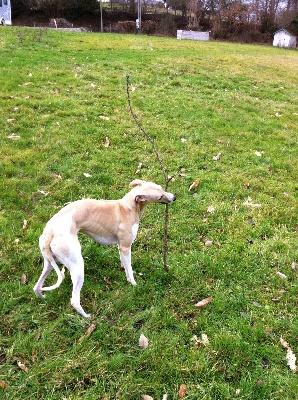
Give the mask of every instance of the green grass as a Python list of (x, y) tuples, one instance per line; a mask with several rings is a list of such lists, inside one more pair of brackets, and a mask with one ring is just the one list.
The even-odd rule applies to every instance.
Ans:
[[(0, 238), (1, 254), (1, 323), (0, 378), (8, 387), (0, 389), (5, 399), (140, 399), (144, 393), (160, 400), (166, 392), (169, 399), (177, 399), (180, 384), (187, 386), (185, 399), (232, 399), (239, 388), (239, 399), (295, 399), (298, 391), (297, 376), (288, 367), (279, 339), (282, 335), (298, 354), (297, 271), (291, 265), (297, 261), (297, 150), (298, 104), (297, 52), (267, 47), (223, 43), (180, 41), (166, 38), (96, 34), (83, 34), (5, 27), (0, 30), (1, 112)], [(82, 306), (93, 315), (91, 320), (82, 319), (70, 306), (71, 283), (68, 275), (59, 289), (48, 294), (45, 302), (35, 299), (32, 289), (41, 272), (42, 262), (38, 247), (38, 238), (47, 220), (67, 202), (84, 197), (119, 198), (126, 193), (130, 181), (138, 177), (163, 183), (163, 178), (150, 145), (139, 131), (129, 114), (126, 93), (126, 74), (131, 76), (133, 109), (148, 133), (154, 138), (168, 173), (177, 175), (168, 189), (177, 194), (177, 202), (170, 206), (168, 274), (162, 266), (164, 209), (161, 205), (148, 207), (133, 249), (133, 262), (138, 287), (129, 286), (119, 266), (117, 248), (99, 247), (85, 237), (81, 237), (86, 268), (86, 278), (82, 293)], [(210, 345), (196, 349), (194, 336), (201, 337), (202, 333), (208, 334)], [(210, 296), (215, 300), (204, 309), (198, 311), (193, 304)], [(147, 350), (139, 350), (138, 341), (141, 331), (150, 339)], [(91, 323), (96, 323), (96, 330), (80, 342)], [(195, 178), (201, 182), (194, 192), (187, 190)], [(27, 365), (28, 374), (18, 367), (18, 360)], [(249, 199), (261, 208), (242, 205)], [(284, 281), (278, 277), (277, 270), (288, 276)], [(20, 135), (20, 140), (7, 139), (11, 134)], [(49, 284), (57, 279), (54, 272), (48, 279)], [(143, 165), (139, 176), (135, 173), (141, 161)], [(223, 154), (217, 162), (211, 159), (219, 153)], [(214, 241), (211, 247), (204, 246), (207, 240)], [(26, 275), (26, 284), (21, 283), (22, 273)], [(214, 213), (206, 212), (209, 206), (214, 206)], [(28, 220), (28, 227), (23, 229), (23, 220)], [(104, 147), (106, 136), (111, 146)]]

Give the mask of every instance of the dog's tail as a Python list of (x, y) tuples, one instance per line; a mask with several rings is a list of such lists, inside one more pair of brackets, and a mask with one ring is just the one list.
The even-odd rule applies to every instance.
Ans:
[(55, 289), (59, 287), (61, 284), (64, 278), (53, 256), (50, 245), (54, 235), (51, 231), (47, 236), (45, 242), (41, 245), (42, 251), (43, 252), (55, 271), (57, 275), (58, 279), (56, 283), (56, 284), (53, 285), (48, 287), (43, 287), (42, 286), (41, 291), (50, 291)]

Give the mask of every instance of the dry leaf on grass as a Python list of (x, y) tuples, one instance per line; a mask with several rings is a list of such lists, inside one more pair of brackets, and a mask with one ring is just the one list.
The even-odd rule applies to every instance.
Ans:
[(25, 218), (23, 221), (23, 229), (26, 229), (28, 226), (28, 222)]
[(21, 279), (21, 284), (23, 285), (27, 282), (27, 278), (26, 274), (22, 274)]
[(78, 342), (76, 343), (79, 343), (91, 335), (91, 334), (96, 328), (96, 324), (92, 323), (88, 328), (84, 335), (76, 341)]
[(195, 181), (190, 185), (189, 190), (189, 191), (193, 190), (198, 186), (199, 182), (199, 180), (195, 179), (197, 180), (193, 180)]
[(106, 137), (104, 146), (107, 148), (110, 146), (110, 142), (108, 137)]
[(27, 366), (20, 361), (17, 361), (17, 364), (20, 369), (27, 373), (29, 372), (29, 369), (26, 367)]
[(88, 173), (83, 173), (83, 175), (87, 178), (93, 177), (92, 176), (92, 175)]
[(210, 213), (214, 213), (215, 209), (213, 206), (209, 206), (207, 209), (207, 212)]
[(213, 245), (213, 241), (209, 240), (208, 239), (205, 243), (205, 246), (208, 247), (212, 246)]
[(281, 337), (280, 338), (280, 342), (283, 348), (285, 348), (287, 351), (286, 355), (287, 363), (287, 364), (292, 371), (295, 372), (297, 371), (296, 358), (296, 357), (291, 348), (289, 344), (286, 340)]
[(17, 140), (21, 138), (19, 135), (15, 135), (13, 132), (13, 134), (8, 136), (7, 138), (13, 140)]
[(61, 272), (62, 278), (64, 281), (65, 277), (65, 267), (63, 266), (60, 272)]
[(50, 192), (46, 192), (42, 190), (39, 190), (37, 191), (45, 196), (48, 196)]
[(182, 384), (180, 387), (178, 392), (179, 398), (181, 398), (185, 397), (186, 393), (186, 390), (187, 388), (185, 384)]
[(154, 400), (153, 397), (150, 396), (145, 394), (146, 395), (142, 395), (142, 399), (145, 400)]
[(281, 279), (287, 279), (287, 276), (284, 274), (278, 271), (276, 271), (276, 273), (279, 277)]
[(109, 121), (110, 119), (111, 118), (101, 115), (98, 117), (103, 120)]
[(261, 207), (261, 204), (257, 203), (253, 203), (251, 198), (249, 196), (248, 200), (243, 203), (241, 203), (245, 206), (257, 208)]
[(4, 389), (4, 391), (6, 391), (8, 384), (5, 382), (1, 380), (0, 383), (0, 388)]
[(140, 335), (139, 342), (139, 347), (143, 349), (145, 349), (149, 346), (149, 342), (145, 335), (143, 333)]
[(204, 308), (210, 303), (213, 301), (213, 297), (210, 297), (206, 298), (200, 301), (194, 305), (194, 307), (199, 308)]
[(222, 153), (219, 152), (217, 155), (212, 157), (213, 162), (214, 161), (217, 161), (221, 158), (222, 154)]
[(196, 335), (192, 338), (195, 340), (195, 347), (198, 349), (204, 346), (209, 346), (210, 344), (208, 337), (206, 334), (202, 334), (200, 340)]
[(138, 167), (135, 173), (135, 174), (139, 174), (141, 171), (142, 166), (142, 162), (141, 161), (138, 165)]

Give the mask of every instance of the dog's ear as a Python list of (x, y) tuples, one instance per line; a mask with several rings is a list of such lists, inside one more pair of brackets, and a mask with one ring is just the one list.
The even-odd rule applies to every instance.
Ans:
[(146, 196), (144, 195), (137, 195), (135, 198), (136, 203), (138, 203), (146, 201)]
[(134, 180), (128, 185), (131, 187), (141, 186), (145, 181), (138, 179)]

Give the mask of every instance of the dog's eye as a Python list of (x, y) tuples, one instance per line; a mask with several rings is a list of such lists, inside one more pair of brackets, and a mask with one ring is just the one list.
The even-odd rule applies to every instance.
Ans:
[(160, 196), (159, 201), (162, 200), (163, 196), (162, 194), (161, 197)]

